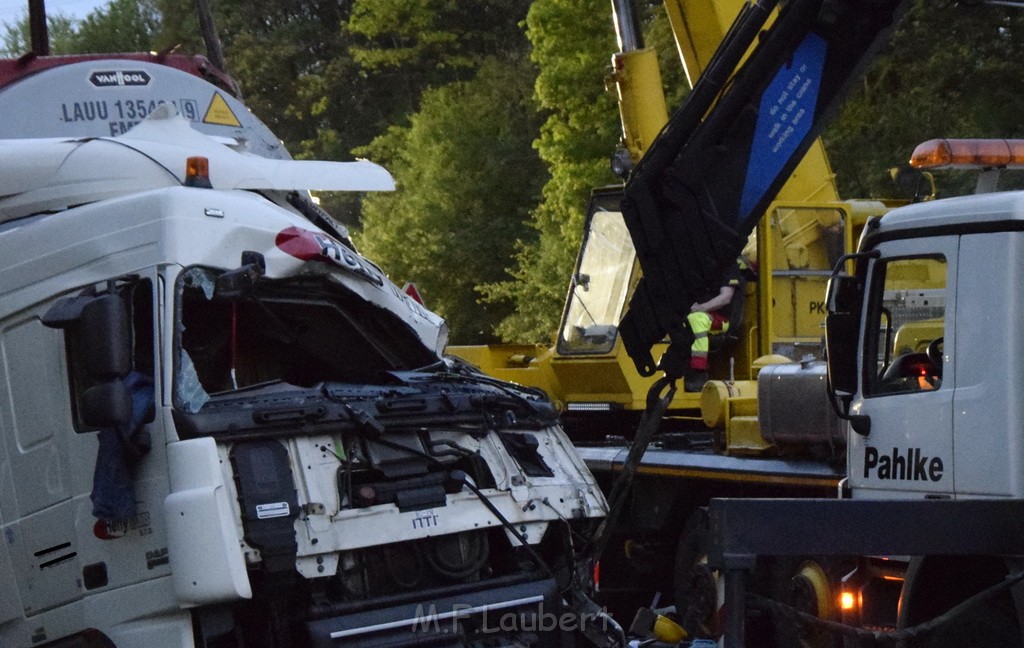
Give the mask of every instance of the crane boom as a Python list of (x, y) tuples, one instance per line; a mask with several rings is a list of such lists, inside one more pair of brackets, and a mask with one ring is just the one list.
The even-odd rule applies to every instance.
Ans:
[[(629, 178), (623, 202), (623, 214), (644, 273), (619, 327), (626, 349), (641, 375), (650, 376), (659, 368), (671, 376), (683, 375), (691, 337), (685, 317), (702, 289), (717, 282), (726, 266), (736, 259), (761, 214), (834, 114), (876, 49), (885, 41), (910, 0), (753, 0), (745, 5), (688, 99), (673, 116)], [(659, 366), (652, 357), (651, 347), (668, 335), (671, 343)], [(778, 17), (766, 28), (777, 7)], [(749, 57), (742, 58), (756, 41)]]

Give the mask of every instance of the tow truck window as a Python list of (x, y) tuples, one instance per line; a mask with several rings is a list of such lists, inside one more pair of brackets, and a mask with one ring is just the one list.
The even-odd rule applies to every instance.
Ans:
[(558, 351), (563, 354), (594, 354), (609, 353), (613, 348), (617, 334), (617, 327), (629, 292), (635, 257), (635, 252), (627, 229), (617, 206), (598, 204), (590, 222), (577, 271), (573, 278), (569, 294), (565, 320), (558, 341)]
[(868, 396), (937, 390), (941, 387), (943, 366), (942, 349), (944, 334), (947, 263), (943, 257), (917, 257), (882, 261), (875, 264), (870, 311), (865, 363), (865, 392)]

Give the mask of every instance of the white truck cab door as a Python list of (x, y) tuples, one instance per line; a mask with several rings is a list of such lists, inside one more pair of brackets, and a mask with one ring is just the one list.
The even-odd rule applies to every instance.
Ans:
[(956, 328), (959, 333), (955, 347), (945, 346), (955, 365), (957, 378), (954, 405), (954, 452), (957, 458), (956, 491), (958, 498), (979, 497), (1024, 497), (1024, 434), (1024, 403), (1021, 398), (1024, 381), (1024, 330), (1019, 313), (1024, 301), (1021, 278), (1024, 274), (1024, 232), (1001, 232), (964, 234), (960, 241), (960, 270), (958, 274)]
[(953, 465), (953, 425), (954, 363), (950, 351), (955, 348), (954, 332), (957, 267), (959, 238), (954, 236), (894, 240), (878, 244), (879, 257), (871, 261), (866, 286), (858, 395), (851, 405), (851, 414), (864, 417), (851, 435), (848, 451), (849, 483), (855, 498), (950, 497), (954, 494)]

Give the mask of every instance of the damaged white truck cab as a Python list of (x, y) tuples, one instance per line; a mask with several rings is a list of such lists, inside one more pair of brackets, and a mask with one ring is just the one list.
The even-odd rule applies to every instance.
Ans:
[(537, 392), (489, 379), (441, 359), (447, 335), (443, 321), (404, 294), (330, 226), (303, 190), (389, 190), (393, 184), (386, 170), (367, 162), (331, 163), (266, 159), (233, 151), (230, 146), (196, 131), (166, 107), (123, 136), (94, 138), (0, 141), (0, 609), (0, 646), (54, 646), (389, 646), (403, 644), (557, 646), (571, 640), (564, 612), (581, 605), (588, 568), (578, 560), (581, 535), (607, 510), (604, 498), (559, 426), (553, 407)]

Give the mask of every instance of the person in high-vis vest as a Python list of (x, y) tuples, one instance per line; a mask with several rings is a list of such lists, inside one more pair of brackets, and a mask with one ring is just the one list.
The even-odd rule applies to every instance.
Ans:
[(736, 292), (742, 285), (741, 271), (746, 264), (739, 258), (736, 263), (730, 264), (724, 273), (718, 287), (710, 289), (703, 295), (703, 301), (693, 303), (687, 318), (694, 337), (692, 345), (688, 371), (684, 378), (684, 391), (689, 392), (700, 392), (708, 378), (709, 335), (727, 331), (729, 326), (728, 308)]

